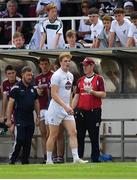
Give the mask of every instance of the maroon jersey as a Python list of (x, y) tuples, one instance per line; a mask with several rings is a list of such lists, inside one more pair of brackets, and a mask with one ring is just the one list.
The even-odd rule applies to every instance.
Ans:
[(38, 97), (40, 105), (40, 109), (47, 109), (48, 107), (50, 97), (48, 96), (50, 96), (49, 92), (50, 88), (50, 80), (53, 73), (50, 71), (46, 74), (42, 74), (42, 73), (36, 76), (35, 81), (36, 86), (38, 86), (42, 88), (43, 90), (43, 91), (42, 95)]
[(17, 77), (15, 82), (14, 83), (10, 83), (8, 79), (4, 80), (2, 84), (3, 93), (7, 95), (8, 99), (9, 97), (9, 96), (11, 89), (13, 86), (14, 85), (21, 80), (20, 79), (20, 78)]
[(92, 87), (93, 90), (98, 91), (105, 91), (104, 82), (102, 76), (95, 74), (92, 79), (91, 81), (87, 82), (85, 82), (86, 76), (83, 76), (83, 77), (79, 79), (78, 84), (77, 82), (76, 94), (79, 94), (79, 98), (77, 107), (81, 109), (88, 110), (97, 108), (101, 108), (101, 104), (102, 104), (101, 100), (102, 99), (91, 94), (86, 93), (84, 90), (84, 86), (88, 84), (85, 83), (89, 83), (88, 85)]

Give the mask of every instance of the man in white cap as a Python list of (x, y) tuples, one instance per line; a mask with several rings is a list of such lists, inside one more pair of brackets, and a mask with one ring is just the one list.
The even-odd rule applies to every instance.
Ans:
[(130, 15), (132, 11), (133, 13), (134, 10), (134, 6), (133, 2), (129, 1), (128, 1), (124, 3), (124, 7), (125, 15)]

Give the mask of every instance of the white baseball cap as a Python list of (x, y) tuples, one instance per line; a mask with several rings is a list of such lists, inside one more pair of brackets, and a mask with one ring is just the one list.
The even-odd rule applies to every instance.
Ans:
[(130, 1), (128, 1), (124, 3), (124, 8), (128, 6), (130, 6), (134, 7), (134, 4)]

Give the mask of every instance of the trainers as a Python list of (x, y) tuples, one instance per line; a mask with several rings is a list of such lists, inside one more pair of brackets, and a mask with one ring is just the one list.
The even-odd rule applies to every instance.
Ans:
[(83, 160), (79, 158), (80, 159), (76, 159), (72, 162), (74, 163), (78, 163), (81, 164), (88, 163), (88, 160)]
[(57, 159), (57, 163), (64, 163), (64, 158), (62, 157), (58, 157)]

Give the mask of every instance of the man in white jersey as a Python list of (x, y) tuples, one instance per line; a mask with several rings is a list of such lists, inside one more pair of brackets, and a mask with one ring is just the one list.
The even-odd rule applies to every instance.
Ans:
[(123, 18), (125, 17), (124, 10), (121, 8), (117, 8), (114, 12), (115, 21), (114, 19), (112, 22), (110, 31), (109, 46), (110, 47), (114, 46), (113, 45), (114, 40), (116, 35), (117, 37), (118, 38), (120, 43), (119, 46), (122, 47), (126, 47), (126, 45), (128, 37), (129, 27), (131, 26), (131, 22), (127, 19)]
[(57, 18), (57, 8), (55, 4), (53, 3), (51, 3), (47, 5), (47, 12), (48, 16), (43, 22), (41, 26), (41, 37), (40, 48), (42, 49), (44, 45), (45, 41), (46, 39), (47, 41), (47, 47), (48, 49), (61, 48), (65, 48), (65, 43), (63, 35), (63, 25), (62, 21)]
[[(29, 43), (29, 49), (34, 49), (32, 50), (39, 49), (40, 49), (41, 31), (41, 25), (43, 21), (43, 19), (40, 19), (36, 24), (34, 27), (34, 32), (32, 37)], [(38, 5), (37, 3), (36, 14), (41, 18), (46, 18), (47, 16), (47, 5), (52, 2), (50, 1), (52, 0), (46, 0), (46, 2), (44, 2), (41, 0), (39, 0)], [(46, 48), (46, 46), (44, 43), (44, 48)]]
[(47, 164), (53, 164), (52, 158), (52, 154), (54, 146), (54, 144), (57, 138), (59, 130), (59, 126), (62, 122), (68, 133), (70, 142), (70, 146), (72, 151), (73, 161), (75, 163), (84, 163), (88, 162), (79, 158), (78, 154), (77, 145), (77, 137), (75, 121), (73, 114), (73, 110), (70, 106), (71, 90), (73, 82), (73, 76), (69, 71), (72, 55), (68, 52), (60, 53), (59, 60), (61, 67), (52, 75), (51, 80), (51, 93), (52, 99), (49, 106), (48, 113), (48, 117), (49, 129), (50, 133), (47, 142)]
[(127, 43), (127, 47), (133, 47), (133, 46), (137, 47), (137, 12), (133, 12), (130, 16), (130, 17), (132, 21), (132, 23), (129, 30)]
[(90, 10), (89, 8), (89, 13), (88, 13), (90, 24), (91, 22), (90, 30), (91, 28), (91, 38), (93, 42), (92, 47), (93, 48), (95, 48), (96, 41), (98, 36), (101, 32), (103, 29), (103, 24), (101, 20), (99, 18), (99, 10), (95, 8), (91, 8)]

